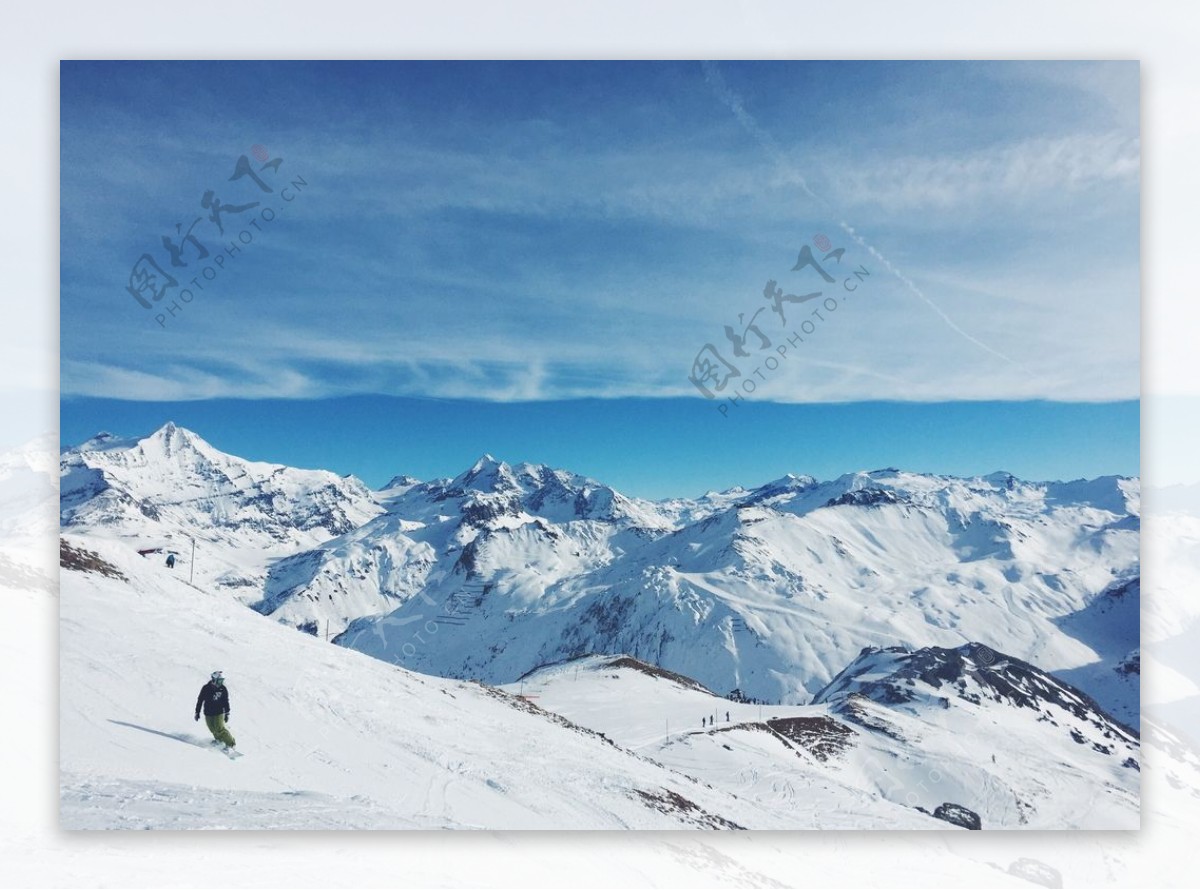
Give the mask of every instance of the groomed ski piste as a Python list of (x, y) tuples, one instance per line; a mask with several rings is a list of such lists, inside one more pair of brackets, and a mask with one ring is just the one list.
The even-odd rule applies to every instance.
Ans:
[[(899, 653), (871, 653), (854, 681), (862, 691), (806, 706), (763, 706), (731, 702), (688, 680), (629, 658), (595, 656), (539, 670), (505, 689), (417, 674), (277, 624), (221, 593), (206, 591), (117, 541), (65, 534), (61, 594), (61, 825), (68, 829), (106, 828), (317, 829), (475, 828), (480, 829), (947, 829), (967, 826), (931, 815), (944, 804), (977, 815), (985, 828), (1135, 828), (1138, 821), (1137, 770), (1121, 762), (1137, 755), (1137, 741), (1089, 712), (1080, 718), (1044, 702), (1030, 708), (986, 700), (915, 700), (902, 707), (876, 703), (870, 692)], [(210, 668), (225, 671), (231, 694), (231, 728), (245, 757), (231, 761), (210, 745), (204, 725), (191, 719), (195, 697)], [(1123, 749), (1100, 755), (1097, 743)]]

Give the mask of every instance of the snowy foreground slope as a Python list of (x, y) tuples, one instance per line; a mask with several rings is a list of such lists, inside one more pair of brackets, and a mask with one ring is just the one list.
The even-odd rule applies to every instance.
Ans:
[[(100, 437), (62, 454), (64, 528), (69, 532), (108, 537), (138, 549), (175, 549), (205, 589), (222, 589), (278, 621), (422, 673), (508, 684), (536, 667), (595, 652), (624, 653), (695, 678), (717, 692), (799, 704), (807, 702), (866, 646), (955, 647), (976, 641), (1067, 678), (1127, 724), (1138, 723), (1140, 494), (1138, 480), (1113, 477), (1071, 482), (1026, 482), (1002, 473), (967, 480), (884, 469), (825, 482), (793, 474), (758, 487), (659, 502), (632, 499), (593, 479), (539, 465), (510, 465), (486, 456), (455, 478), (425, 482), (401, 476), (377, 493), (350, 477), (249, 462), (220, 452), (195, 434), (169, 424), (141, 441)], [(195, 565), (189, 564), (191, 539), (199, 541)]]
[[(968, 694), (947, 709), (933, 694), (899, 708), (833, 687), (820, 705), (761, 707), (718, 698), (694, 681), (627, 658), (593, 657), (536, 672), (509, 691), (418, 675), (280, 626), (221, 594), (202, 591), (117, 542), (67, 535), (63, 545), (61, 628), (61, 715), (62, 825), (77, 828), (944, 828), (978, 818), (983, 828), (1131, 828), (1137, 826), (1137, 739), (1094, 710), (1071, 713), (1060, 698), (1035, 694), (1036, 707), (1010, 700), (970, 702), (980, 670), (945, 676)], [(209, 670), (217, 666), (230, 678), (233, 729), (246, 756), (232, 762), (209, 745), (203, 727), (190, 719), (195, 695)], [(846, 668), (838, 682), (882, 683), (901, 653), (888, 651)]]
[[(296, 632), (258, 615), (224, 595), (199, 590), (120, 543), (66, 535), (61, 579), (61, 822), (64, 828), (770, 828), (809, 827), (946, 828), (946, 823), (880, 798), (849, 793), (833, 780), (785, 806), (708, 785), (501, 692), (469, 683), (421, 676)], [(232, 761), (207, 745), (203, 725), (191, 721), (195, 695), (211, 668), (224, 669), (231, 689), (232, 729), (245, 756)]]

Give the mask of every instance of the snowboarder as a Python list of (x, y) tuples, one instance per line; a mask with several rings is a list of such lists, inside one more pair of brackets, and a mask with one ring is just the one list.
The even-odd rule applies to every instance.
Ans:
[(229, 693), (224, 684), (224, 678), (221, 671), (214, 671), (211, 675), (210, 681), (203, 686), (198, 696), (195, 708), (195, 720), (199, 722), (202, 706), (205, 717), (206, 724), (216, 741), (224, 744), (227, 750), (235, 747), (236, 741), (226, 726), (230, 713)]
[(166, 561), (166, 565), (169, 569), (173, 569), (175, 564), (175, 554), (168, 554)]

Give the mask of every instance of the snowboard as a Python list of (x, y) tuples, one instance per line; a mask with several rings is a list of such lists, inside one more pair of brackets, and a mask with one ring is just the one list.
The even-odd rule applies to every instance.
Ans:
[(234, 748), (223, 747), (223, 743), (213, 740), (206, 745), (201, 745), (218, 751), (232, 760), (236, 760), (244, 756), (243, 753)]

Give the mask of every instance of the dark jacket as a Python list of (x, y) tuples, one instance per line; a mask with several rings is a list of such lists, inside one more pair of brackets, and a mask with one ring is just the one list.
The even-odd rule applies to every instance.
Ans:
[(223, 713), (227, 719), (230, 712), (229, 696), (228, 691), (224, 684), (220, 684), (210, 681), (203, 686), (200, 692), (196, 703), (195, 714), (199, 715), (203, 706), (204, 716), (212, 716)]

